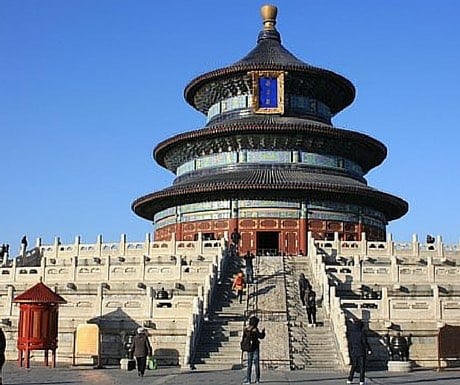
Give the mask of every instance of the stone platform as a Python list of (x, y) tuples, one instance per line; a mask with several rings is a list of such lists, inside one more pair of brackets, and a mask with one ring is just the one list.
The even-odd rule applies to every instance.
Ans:
[[(115, 385), (137, 384), (160, 385), (175, 385), (179, 384), (196, 385), (230, 385), (241, 384), (244, 377), (244, 370), (228, 370), (211, 372), (182, 370), (175, 368), (162, 368), (152, 371), (146, 371), (145, 378), (138, 377), (136, 371), (129, 371), (121, 370), (119, 366), (115, 367), (107, 367), (103, 369), (94, 369), (90, 367), (74, 367), (57, 364), (57, 368), (34, 366), (28, 369), (18, 367), (16, 361), (8, 361), (4, 367), (3, 376), (3, 384), (33, 385), (44, 384)], [(460, 377), (460, 370), (449, 369), (441, 372), (426, 370), (415, 370), (410, 373), (392, 373), (384, 371), (376, 371), (368, 372), (366, 376), (368, 384), (376, 384), (383, 385), (388, 384), (420, 385), (420, 383), (441, 383), (445, 385), (457, 385)], [(344, 385), (346, 381), (346, 373), (342, 371), (315, 372), (263, 370), (261, 376), (262, 383), (267, 383), (281, 385), (287, 385), (291, 384), (302, 385), (320, 384), (325, 385)]]

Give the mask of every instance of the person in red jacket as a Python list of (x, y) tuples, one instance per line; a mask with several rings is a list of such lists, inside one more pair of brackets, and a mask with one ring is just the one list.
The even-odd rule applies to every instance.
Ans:
[(239, 272), (236, 277), (235, 277), (231, 288), (237, 292), (237, 299), (238, 297), (240, 303), (242, 303), (243, 290), (245, 285), (245, 281), (244, 276), (242, 272)]

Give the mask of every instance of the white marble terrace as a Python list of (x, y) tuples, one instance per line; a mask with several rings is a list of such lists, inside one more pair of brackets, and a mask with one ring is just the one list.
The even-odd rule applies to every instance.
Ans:
[(400, 330), (404, 335), (413, 334), (415, 342), (411, 349), (412, 356), (420, 365), (433, 366), (437, 358), (437, 336), (440, 328), (445, 324), (460, 326), (460, 283), (458, 279), (460, 271), (460, 245), (445, 245), (439, 236), (431, 243), (420, 243), (415, 235), (411, 242), (394, 242), (389, 234), (387, 242), (373, 242), (364, 240), (357, 242), (340, 241), (337, 233), (334, 241), (318, 241), (313, 239), (310, 233), (308, 255), (314, 280), (318, 283), (322, 293), (323, 305), (331, 320), (342, 352), (346, 355), (345, 317), (351, 314), (368, 322), (369, 328), (381, 334), (394, 330)]
[[(58, 360), (69, 361), (73, 359), (72, 349), (76, 327), (90, 320), (98, 320), (109, 329), (105, 349), (109, 355), (119, 356), (122, 346), (119, 335), (114, 334), (113, 330), (124, 328), (133, 330), (140, 325), (146, 327), (158, 352), (174, 351), (174, 357), (168, 357), (168, 353), (158, 353), (166, 364), (187, 365), (196, 343), (197, 331), (209, 305), (212, 294), (220, 276), (224, 258), (224, 240), (210, 241), (182, 241), (154, 242), (147, 233), (144, 242), (129, 242), (123, 234), (119, 242), (103, 243), (102, 236), (98, 237), (96, 243), (82, 243), (78, 236), (73, 244), (61, 244), (58, 238), (51, 244), (43, 244), (39, 238), (33, 248), (22, 254), (26, 257), (5, 261), (0, 267), (0, 320), (9, 340), (7, 354), (8, 359), (15, 359), (17, 355), (14, 339), (17, 332), (19, 307), (12, 302), (15, 297), (41, 280), (66, 299), (67, 304), (61, 305), (59, 311), (59, 347), (57, 352)], [(167, 300), (157, 300), (155, 294), (162, 287), (170, 294)], [(40, 360), (42, 353), (38, 351), (33, 354)]]

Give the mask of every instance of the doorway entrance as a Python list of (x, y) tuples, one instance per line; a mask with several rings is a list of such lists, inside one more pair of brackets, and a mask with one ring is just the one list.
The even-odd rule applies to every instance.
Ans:
[(279, 232), (265, 231), (260, 231), (256, 233), (256, 249), (258, 255), (279, 255)]

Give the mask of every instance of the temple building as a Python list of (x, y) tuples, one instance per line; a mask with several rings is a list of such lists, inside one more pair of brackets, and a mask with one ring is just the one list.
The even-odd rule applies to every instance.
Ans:
[[(445, 245), (440, 237), (429, 236), (424, 244), (414, 235), (411, 241), (395, 242), (385, 229), (389, 221), (401, 218), (408, 210), (408, 204), (402, 199), (368, 186), (365, 175), (383, 162), (387, 153), (385, 145), (368, 135), (332, 126), (332, 117), (353, 103), (356, 91), (350, 81), (336, 73), (304, 63), (284, 48), (276, 27), (276, 7), (265, 5), (262, 9), (263, 25), (255, 48), (235, 64), (200, 75), (185, 88), (185, 100), (208, 118), (205, 127), (168, 138), (156, 146), (153, 159), (176, 176), (171, 186), (139, 198), (131, 205), (136, 214), (153, 222), (155, 240), (149, 232), (143, 241), (129, 241), (124, 233), (118, 242), (104, 242), (100, 234), (95, 243), (84, 243), (78, 235), (72, 244), (63, 244), (57, 236), (53, 244), (36, 243), (31, 249), (23, 242), (20, 256), (6, 256), (0, 267), (0, 325), (6, 336), (6, 357), (28, 365), (30, 361), (41, 360), (48, 364), (48, 350), (52, 351), (52, 361), (70, 362), (74, 365), (117, 365), (128, 370), (133, 332), (140, 327), (147, 330), (158, 364), (202, 371), (244, 368), (246, 355), (241, 353), (240, 342), (249, 317), (257, 315), (269, 332), (260, 356), (262, 367), (280, 370), (308, 370), (334, 373), (351, 363), (347, 333), (356, 318), (364, 322), (372, 354), (365, 360), (368, 368), (398, 372), (410, 371), (412, 366), (439, 368), (456, 366), (460, 361), (460, 244)], [(229, 241), (238, 244), (240, 254), (251, 251), (257, 255), (253, 267), (254, 280), (245, 287), (244, 301), (237, 301), (233, 294), (233, 277), (243, 268)], [(316, 294), (317, 319), (308, 320), (298, 282), (301, 273), (307, 277)], [(44, 297), (42, 292), (45, 284), (53, 291)]]
[(159, 143), (153, 151), (155, 161), (176, 175), (172, 186), (139, 198), (132, 205), (134, 213), (154, 223), (155, 240), (170, 240), (174, 232), (175, 240), (196, 240), (199, 235), (205, 239), (217, 239), (236, 230), (240, 235), (240, 252), (250, 250), (259, 254), (305, 254), (307, 250), (307, 233), (311, 232), (315, 239), (333, 239), (336, 232), (341, 240), (360, 241), (364, 233), (367, 240), (385, 241), (387, 222), (402, 217), (408, 210), (408, 204), (400, 198), (369, 186), (365, 178), (368, 172), (382, 163), (388, 152), (383, 143), (367, 135), (333, 126), (332, 117), (353, 103), (356, 89), (349, 80), (331, 71), (313, 66), (298, 59), (281, 44), (281, 38), (276, 26), (277, 7), (267, 5), (262, 8), (263, 28), (258, 36), (256, 47), (236, 63), (198, 76), (187, 85), (184, 92), (186, 102), (206, 116), (206, 124), (203, 128), (178, 134)]

